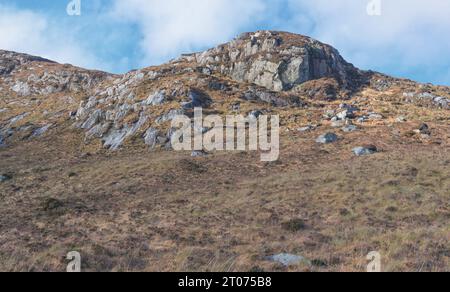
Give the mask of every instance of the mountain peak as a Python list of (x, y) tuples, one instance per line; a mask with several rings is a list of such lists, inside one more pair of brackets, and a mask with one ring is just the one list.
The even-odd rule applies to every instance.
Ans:
[[(285, 121), (291, 121), (291, 130), (299, 125), (296, 116), (299, 111), (308, 108), (309, 114), (314, 113), (317, 125), (321, 123), (318, 112), (326, 108), (334, 108), (336, 102), (352, 102), (354, 107), (365, 108), (368, 117), (372, 111), (366, 102), (375, 103), (379, 100), (395, 102), (399, 104), (425, 106), (432, 108), (448, 109), (450, 102), (450, 91), (448, 87), (425, 86), (408, 80), (398, 79), (377, 73), (359, 70), (344, 60), (336, 49), (309, 37), (283, 32), (260, 31), (243, 34), (229, 42), (205, 51), (186, 55), (166, 64), (132, 71), (122, 75), (115, 75), (59, 64), (42, 58), (0, 50), (0, 146), (22, 141), (52, 127), (64, 128), (68, 123), (84, 131), (86, 145), (101, 139), (104, 148), (118, 149), (134, 137), (145, 137), (144, 142), (154, 148), (157, 142), (164, 146), (171, 134), (168, 123), (176, 113), (187, 112), (197, 105), (225, 114), (236, 113), (247, 115), (255, 111), (284, 113)], [(159, 136), (149, 135), (158, 130)]]
[(55, 62), (39, 57), (26, 54), (9, 51), (4, 50), (0, 50), (0, 75), (8, 74), (17, 68), (27, 63), (36, 62), (55, 63)]
[(253, 83), (274, 91), (299, 91), (301, 85), (309, 81), (325, 78), (332, 80), (343, 89), (349, 90), (360, 83), (363, 73), (352, 65), (345, 61), (336, 49), (330, 46), (306, 36), (284, 32), (272, 31), (258, 31), (250, 33), (244, 33), (230, 42), (200, 53), (185, 55), (179, 60), (192, 61), (207, 67), (213, 71), (230, 77), (236, 81)]

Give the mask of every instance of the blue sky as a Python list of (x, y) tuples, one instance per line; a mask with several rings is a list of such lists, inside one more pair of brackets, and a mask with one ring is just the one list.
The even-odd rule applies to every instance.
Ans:
[[(280, 0), (81, 0), (81, 16), (69, 16), (65, 10), (71, 0), (0, 0), (0, 48), (43, 56), (60, 62), (118, 73), (165, 62), (183, 53), (202, 50), (227, 41), (242, 32), (266, 29), (288, 31), (308, 35), (335, 46), (348, 61), (363, 69), (370, 69), (423, 82), (450, 85), (450, 1), (434, 0)], [(369, 15), (367, 8), (369, 4), (376, 3), (374, 8), (378, 8), (380, 2), (381, 15)]]

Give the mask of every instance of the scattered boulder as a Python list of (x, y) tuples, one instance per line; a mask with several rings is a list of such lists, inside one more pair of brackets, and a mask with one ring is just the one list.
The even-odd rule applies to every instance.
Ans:
[(297, 129), (298, 132), (307, 132), (315, 130), (318, 127), (311, 125), (307, 125), (309, 126), (302, 127)]
[(423, 123), (424, 124), (421, 124), (418, 130), (419, 130), (420, 134), (425, 135), (431, 135), (431, 132), (429, 126), (427, 124)]
[(368, 121), (370, 119), (366, 116), (363, 116), (359, 117), (356, 121), (359, 123), (364, 123)]
[(265, 114), (262, 111), (258, 110), (255, 110), (251, 111), (248, 115), (249, 118), (253, 118), (258, 119), (261, 115)]
[(12, 175), (8, 174), (1, 174), (0, 177), (0, 183), (2, 183), (12, 179)]
[(192, 157), (203, 157), (208, 155), (208, 153), (204, 151), (192, 151), (191, 156)]
[(358, 127), (354, 125), (348, 125), (344, 126), (341, 130), (344, 132), (353, 132), (358, 130)]
[(346, 104), (347, 103), (343, 103), (338, 106), (340, 107), (338, 108), (343, 109), (354, 112), (359, 111), (359, 108), (355, 107), (357, 106)]
[(213, 80), (208, 83), (208, 87), (210, 90), (219, 91), (225, 91), (229, 90), (228, 86), (225, 84), (215, 80)]
[(332, 120), (331, 126), (335, 128), (337, 128), (342, 127), (346, 125), (346, 120)]
[(337, 118), (341, 120), (352, 119), (356, 117), (356, 116), (353, 110), (347, 109), (337, 114)]
[(390, 80), (382, 79), (376, 79), (371, 82), (372, 89), (373, 88), (378, 91), (385, 91), (389, 89), (392, 85), (392, 82), (388, 81)]
[(282, 253), (281, 254), (277, 254), (272, 256), (267, 257), (267, 260), (279, 263), (286, 267), (304, 264), (310, 265), (311, 264), (309, 260), (302, 256), (292, 254)]
[(320, 136), (316, 139), (316, 142), (322, 144), (327, 144), (335, 142), (338, 140), (338, 136), (336, 134), (332, 133), (327, 133)]
[(336, 113), (334, 110), (326, 110), (323, 116), (326, 119), (333, 119), (331, 118), (335, 117)]
[(383, 115), (376, 113), (371, 113), (368, 115), (368, 119), (371, 120), (382, 120), (384, 118)]
[(357, 147), (353, 149), (353, 153), (357, 156), (361, 156), (370, 155), (375, 153), (379, 151), (378, 150), (376, 146), (372, 145), (367, 145), (365, 146)]

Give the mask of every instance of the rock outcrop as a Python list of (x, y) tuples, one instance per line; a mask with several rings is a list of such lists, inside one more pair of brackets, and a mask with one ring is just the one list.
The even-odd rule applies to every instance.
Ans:
[(183, 56), (180, 60), (194, 61), (210, 70), (230, 77), (239, 82), (253, 83), (274, 91), (302, 90), (301, 85), (309, 81), (322, 79), (324, 78), (335, 82), (335, 86), (341, 89), (353, 89), (360, 84), (364, 74), (343, 59), (337, 50), (327, 45), (308, 37), (281, 32), (262, 31), (254, 33), (246, 33), (231, 42), (201, 53)]
[(5, 76), (11, 74), (15, 69), (27, 64), (34, 62), (51, 63), (55, 63), (55, 62), (39, 57), (8, 51), (0, 50), (0, 76)]
[[(359, 128), (351, 124), (352, 120), (360, 124), (386, 120), (383, 115), (367, 110), (362, 114), (357, 106), (353, 105), (355, 99), (367, 94), (389, 101), (447, 110), (450, 103), (450, 90), (446, 87), (423, 85), (407, 80), (393, 78), (379, 73), (359, 70), (344, 60), (337, 50), (330, 46), (305, 36), (281, 32), (262, 31), (254, 33), (246, 33), (228, 43), (220, 45), (204, 52), (184, 55), (166, 64), (134, 71), (121, 75), (116, 75), (59, 64), (42, 58), (12, 52), (0, 51), (0, 147), (5, 147), (13, 140), (21, 141), (38, 138), (68, 125), (84, 132), (84, 142), (101, 141), (104, 148), (115, 150), (121, 148), (128, 140), (138, 140), (152, 149), (157, 147), (170, 148), (168, 144), (172, 131), (170, 121), (178, 114), (192, 114), (193, 107), (201, 107), (211, 112), (223, 114), (240, 114), (244, 116), (257, 116), (263, 113), (284, 111), (292, 114), (281, 122), (297, 121), (297, 111), (307, 108), (320, 109), (337, 100), (342, 100), (342, 107), (332, 111), (326, 118), (332, 126), (349, 133)], [(321, 122), (309, 120), (317, 125)], [(293, 130), (304, 126), (299, 124)]]

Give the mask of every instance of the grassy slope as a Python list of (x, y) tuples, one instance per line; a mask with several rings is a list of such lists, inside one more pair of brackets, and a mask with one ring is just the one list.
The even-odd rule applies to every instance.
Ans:
[[(450, 271), (450, 265), (450, 191), (450, 151), (447, 144), (440, 145), (402, 138), (403, 144), (383, 126), (348, 136), (334, 145), (318, 146), (313, 142), (318, 133), (283, 136), (281, 160), (275, 163), (260, 163), (258, 153), (219, 153), (203, 158), (191, 158), (188, 153), (155, 152), (149, 153), (138, 146), (116, 153), (96, 152), (90, 156), (83, 155), (87, 148), (79, 143), (83, 138), (70, 132), (0, 150), (0, 170), (13, 173), (13, 180), (0, 184), (0, 270), (38, 270), (65, 271), (64, 257), (69, 250), (81, 251), (84, 270), (213, 271), (286, 270), (281, 266), (265, 261), (266, 256), (282, 252), (299, 254), (313, 260), (313, 267), (292, 267), (287, 270), (340, 271), (365, 271), (367, 253), (373, 250), (381, 251), (384, 271)], [(384, 151), (373, 156), (356, 158), (349, 151), (360, 142), (376, 142)], [(442, 137), (449, 131), (445, 127), (435, 131)], [(412, 125), (403, 125), (401, 131), (405, 132)], [(298, 219), (304, 220), (304, 224), (292, 224)]]

